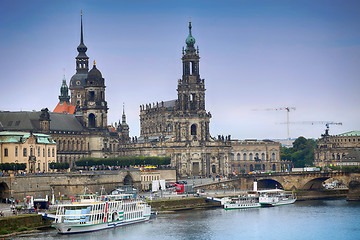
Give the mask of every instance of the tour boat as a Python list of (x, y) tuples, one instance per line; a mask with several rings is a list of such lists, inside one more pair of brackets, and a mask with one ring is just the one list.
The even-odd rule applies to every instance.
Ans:
[(259, 202), (259, 197), (256, 195), (250, 194), (248, 194), (244, 196), (238, 196), (237, 198), (233, 198), (228, 202), (224, 203), (224, 205), (223, 205), (225, 210), (238, 209), (256, 208), (261, 207), (261, 204)]
[(104, 195), (100, 196), (92, 195), (81, 195), (81, 198), (79, 202), (74, 202), (67, 204), (62, 204), (57, 207), (56, 216), (52, 226), (55, 227), (60, 234), (67, 234), (91, 232), (123, 226), (125, 225), (138, 223), (147, 221), (150, 219), (151, 211), (151, 207), (143, 200), (134, 198), (132, 194), (118, 194), (116, 195)]
[(269, 190), (262, 190), (258, 191), (259, 197), (259, 202), (262, 206), (266, 207), (270, 207), (274, 206), (291, 204), (295, 202), (296, 198), (294, 194), (286, 194), (284, 190), (280, 189), (273, 189)]

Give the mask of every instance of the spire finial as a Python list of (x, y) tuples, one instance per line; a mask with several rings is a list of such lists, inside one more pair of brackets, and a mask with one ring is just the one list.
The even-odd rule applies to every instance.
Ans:
[(83, 29), (82, 16), (82, 9), (81, 12), (81, 43), (79, 44), (83, 44)]
[(93, 65), (96, 66), (96, 63), (94, 59)]

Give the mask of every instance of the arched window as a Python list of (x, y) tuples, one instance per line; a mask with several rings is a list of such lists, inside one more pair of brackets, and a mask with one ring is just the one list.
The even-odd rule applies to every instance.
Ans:
[(249, 155), (249, 160), (253, 160), (253, 154), (251, 152)]
[(197, 135), (197, 128), (196, 124), (192, 124), (194, 125), (191, 125), (191, 135)]
[(265, 160), (265, 154), (263, 152), (261, 155), (261, 160)]
[(246, 161), (247, 159), (247, 154), (245, 152), (243, 155), (243, 160)]
[(276, 159), (276, 154), (274, 153), (272, 153), (272, 160), (275, 161)]
[(234, 161), (234, 155), (235, 154), (231, 153), (231, 161)]
[(88, 124), (89, 128), (95, 128), (96, 126), (96, 122), (95, 115), (92, 113), (91, 113), (88, 118)]
[(255, 155), (255, 159), (259, 159), (259, 154), (257, 152)]
[(241, 159), (240, 160), (241, 156), (239, 152), (237, 155), (237, 160), (240, 161)]

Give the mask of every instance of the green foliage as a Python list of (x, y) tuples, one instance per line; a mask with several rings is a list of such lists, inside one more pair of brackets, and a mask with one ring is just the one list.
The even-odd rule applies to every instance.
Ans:
[(54, 170), (55, 169), (63, 170), (64, 169), (68, 169), (69, 167), (69, 163), (65, 162), (66, 163), (51, 162), (53, 163), (49, 163), (49, 168)]
[(18, 232), (27, 231), (30, 229), (26, 227), (19, 227), (17, 230)]
[(7, 171), (11, 171), (9, 170), (13, 171), (24, 170), (26, 169), (26, 163), (1, 163), (0, 166), (0, 170)]
[(295, 167), (299, 168), (313, 165), (314, 159), (314, 150), (316, 146), (316, 142), (312, 139), (307, 139), (301, 136), (300, 137), (296, 139), (293, 143), (293, 148), (281, 147), (281, 159), (284, 160), (292, 161), (294, 166)]
[(3, 229), (1, 230), (0, 231), (0, 235), (5, 235), (9, 233), (10, 232), (4, 229)]
[(91, 158), (89, 157), (85, 158), (81, 158), (75, 162), (76, 166), (81, 167), (85, 167), (100, 166), (104, 165), (105, 166), (117, 166), (126, 167), (140, 165), (153, 165), (157, 166), (162, 165), (169, 165), (172, 158), (168, 157), (147, 157), (141, 156), (139, 157), (124, 157), (102, 158)]

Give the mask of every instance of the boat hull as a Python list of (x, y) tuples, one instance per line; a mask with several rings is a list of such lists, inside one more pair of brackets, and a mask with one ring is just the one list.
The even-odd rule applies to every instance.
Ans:
[(284, 200), (276, 202), (262, 202), (260, 203), (262, 207), (271, 207), (283, 205), (287, 205), (295, 203), (296, 199), (296, 198), (294, 199)]
[(240, 209), (257, 208), (261, 207), (261, 204), (259, 203), (244, 204), (236, 203), (232, 203), (230, 204), (224, 204), (224, 209), (227, 210)]
[(69, 234), (84, 233), (98, 231), (114, 228), (125, 226), (127, 225), (139, 223), (148, 221), (150, 218), (150, 216), (145, 216), (147, 217), (144, 217), (132, 220), (122, 221), (108, 222), (97, 224), (82, 224), (60, 223), (54, 223), (53, 225), (57, 230), (59, 234)]

